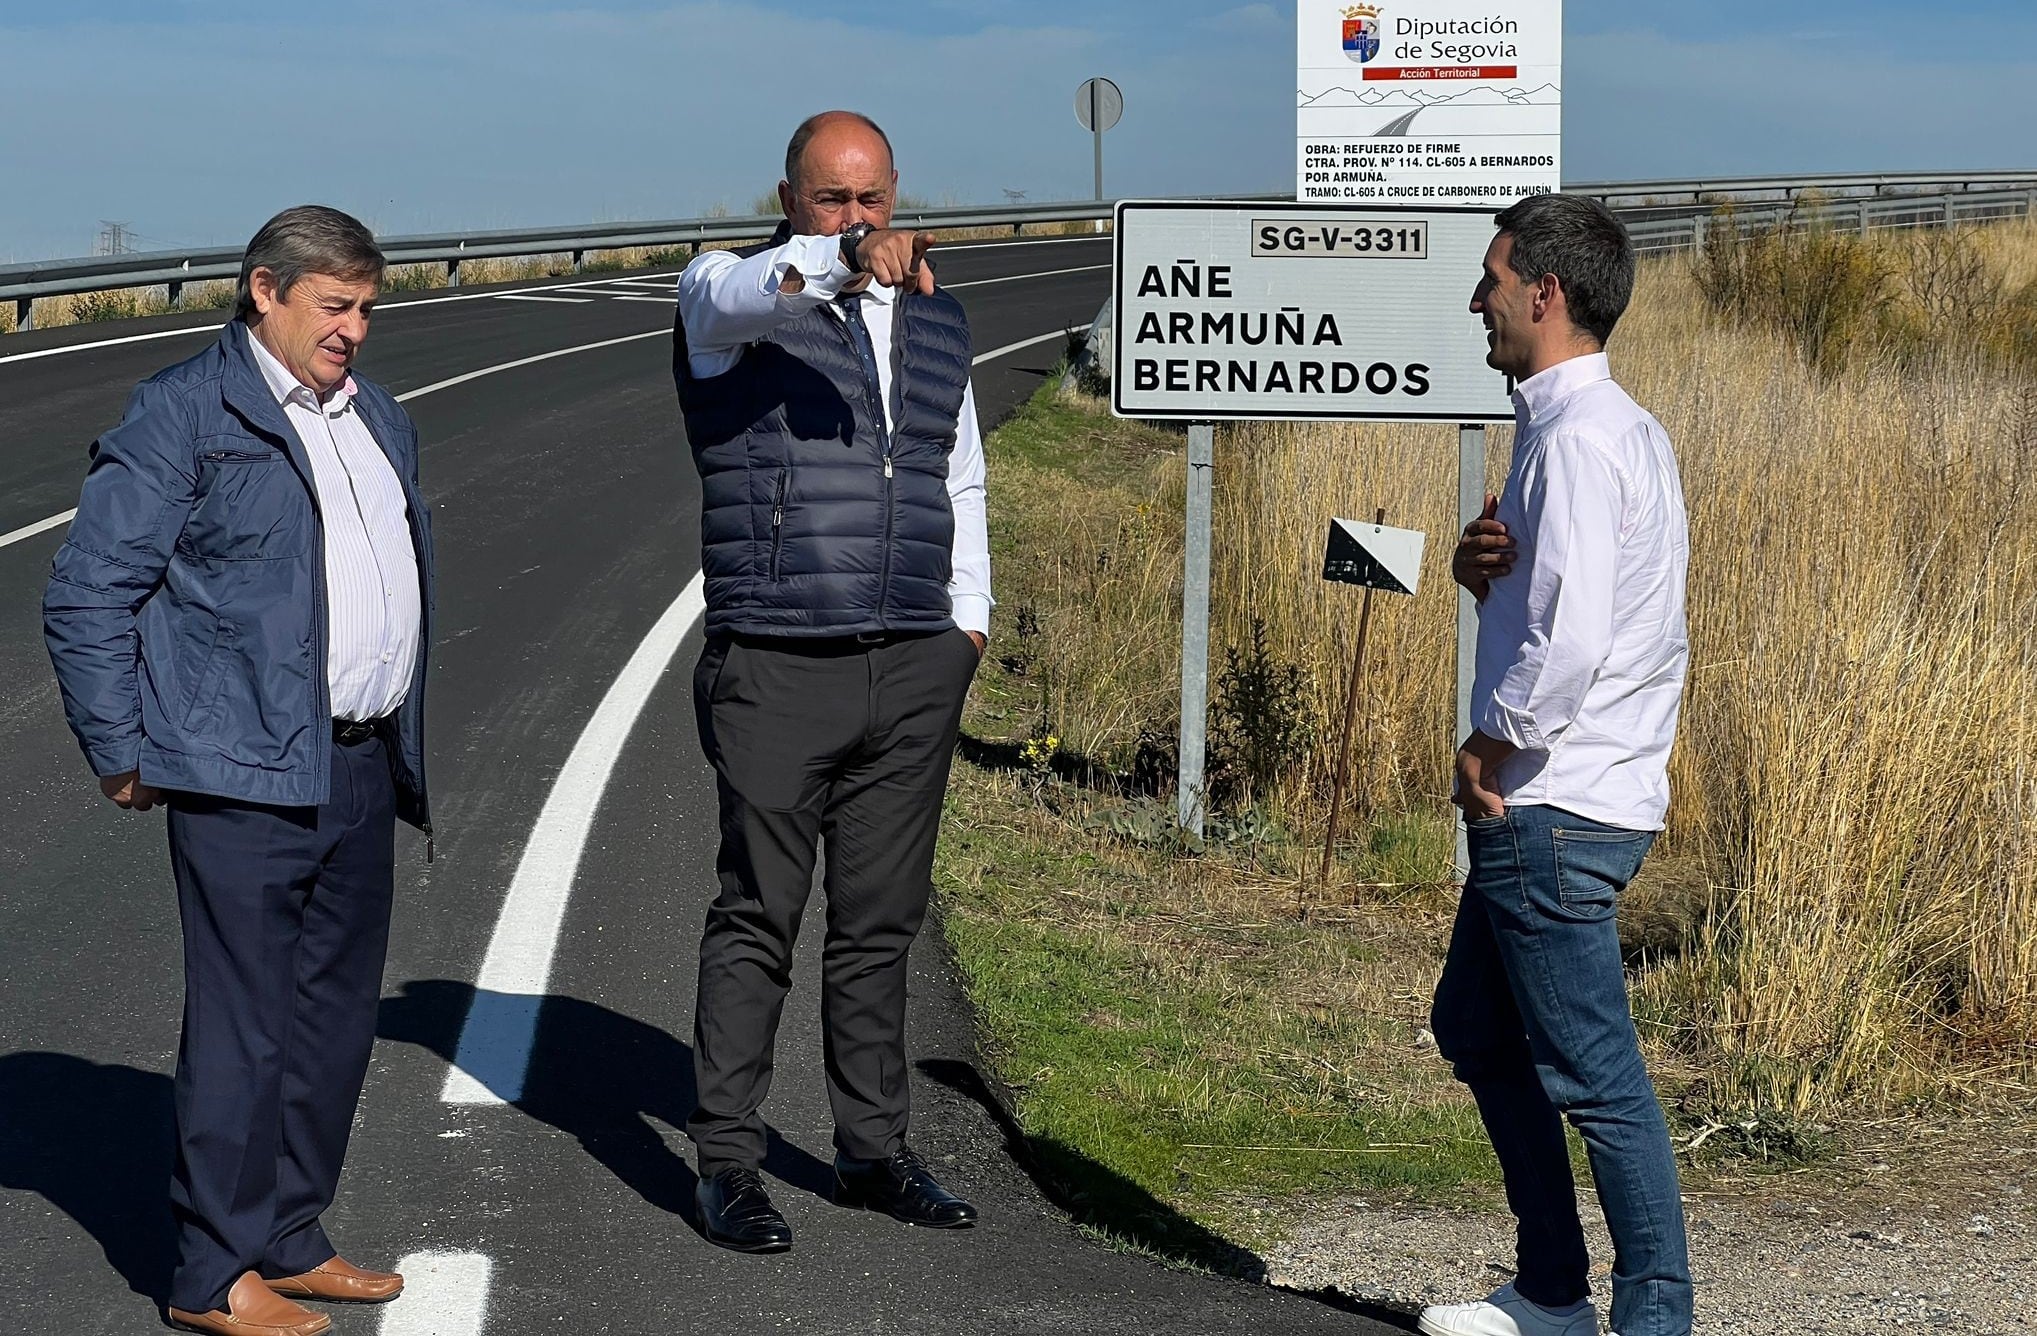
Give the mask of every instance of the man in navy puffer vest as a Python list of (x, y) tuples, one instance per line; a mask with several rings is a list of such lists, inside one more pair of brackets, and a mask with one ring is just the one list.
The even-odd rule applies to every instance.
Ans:
[(826, 1081), (836, 1126), (835, 1200), (934, 1228), (972, 1225), (975, 1208), (942, 1187), (907, 1145), (908, 1079), (903, 1040), (907, 955), (926, 914), (940, 810), (965, 695), (986, 641), (990, 603), (982, 447), (969, 383), (970, 345), (965, 313), (921, 261), (932, 236), (888, 227), (897, 182), (888, 140), (870, 120), (833, 111), (808, 119), (791, 138), (779, 194), (787, 221), (763, 248), (700, 255), (680, 277), (674, 370), (687, 431), (702, 483), (707, 643), (695, 673), (695, 704), (704, 751), (716, 769), (720, 816), (719, 894), (708, 913), (701, 949), (694, 1033), (698, 1107), (687, 1128), (699, 1155), (701, 1228), (713, 1243), (747, 1252), (789, 1248), (792, 1233), (758, 1178), (767, 1136), (759, 1108), (769, 1090), (776, 1027), (789, 984), (794, 941), (824, 838), (828, 905), (823, 988)]

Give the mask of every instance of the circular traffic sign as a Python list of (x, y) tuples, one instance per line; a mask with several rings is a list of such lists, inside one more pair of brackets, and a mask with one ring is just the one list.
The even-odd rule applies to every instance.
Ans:
[(1124, 108), (1123, 95), (1118, 86), (1108, 78), (1097, 77), (1087, 80), (1078, 88), (1075, 99), (1076, 116), (1084, 129), (1100, 132), (1108, 130), (1118, 123)]

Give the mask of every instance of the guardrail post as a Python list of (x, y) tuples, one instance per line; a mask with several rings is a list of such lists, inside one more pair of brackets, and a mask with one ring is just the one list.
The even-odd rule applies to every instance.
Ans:
[(29, 297), (18, 298), (16, 304), (16, 317), (15, 326), (16, 332), (26, 332), (34, 329), (33, 318), (33, 298)]
[(167, 298), (170, 309), (174, 311), (182, 309), (183, 283), (174, 281), (167, 284)]
[(577, 275), (583, 272), (584, 258), (585, 254), (584, 250), (576, 250), (571, 253), (572, 261), (572, 272)]
[(459, 260), (455, 258), (447, 261), (447, 287), (456, 289), (459, 285)]
[(1866, 200), (1862, 200), (1856, 206), (1856, 213), (1857, 231), (1863, 237), (1867, 237), (1870, 226), (1870, 217)]

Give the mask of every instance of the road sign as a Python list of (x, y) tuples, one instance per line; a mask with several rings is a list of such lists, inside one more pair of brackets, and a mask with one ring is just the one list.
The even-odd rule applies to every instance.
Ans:
[(1126, 201), (1116, 208), (1112, 402), (1121, 417), (1190, 419), (1354, 419), (1458, 422), (1513, 421), (1507, 379), (1486, 365), (1488, 345), (1481, 319), (1467, 310), (1493, 230), (1490, 212), (1474, 208), (1411, 210), (1378, 207), (1230, 202)]
[(1078, 87), (1075, 98), (1076, 115), (1083, 128), (1093, 131), (1094, 149), (1094, 199), (1103, 200), (1103, 134), (1118, 123), (1124, 109), (1124, 100), (1120, 88), (1108, 78), (1096, 77), (1087, 80)]
[(1419, 581), (1420, 565), (1426, 539), (1424, 532), (1333, 518), (1328, 535), (1323, 575), (1325, 580), (1406, 595), (1416, 594)]
[(1373, 201), (1422, 206), (1476, 203), (1496, 211), (1525, 196), (1560, 189), (1562, 0), (1298, 0), (1297, 198), (1304, 201)]
[(1086, 80), (1077, 90), (1075, 100), (1076, 116), (1084, 128), (1100, 133), (1114, 127), (1121, 118), (1124, 107), (1123, 95), (1119, 87), (1110, 79), (1099, 77)]

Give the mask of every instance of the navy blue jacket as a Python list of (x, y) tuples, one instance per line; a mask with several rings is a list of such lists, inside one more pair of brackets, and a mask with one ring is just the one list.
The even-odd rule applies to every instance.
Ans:
[[(247, 326), (236, 319), (210, 349), (137, 385), (122, 422), (95, 441), (77, 512), (54, 563), (44, 602), (45, 636), (70, 722), (96, 775), (138, 772), (144, 785), (276, 805), (316, 805), (328, 800), (332, 732), (326, 666), (327, 610), (323, 536), (309, 458), (255, 363)], [(421, 579), (424, 617), (414, 678), (401, 711), (395, 771), (399, 817), (428, 828), (423, 741), (423, 702), (433, 597), (430, 516), (417, 488), (418, 438), (409, 416), (385, 390), (355, 375), (355, 403), (403, 486)]]
[(691, 375), (683, 320), (675, 326), (675, 376), (690, 445), (703, 485), (702, 537), (708, 633), (833, 637), (880, 631), (935, 631), (953, 627), (951, 594), (954, 517), (946, 483), (971, 364), (967, 318), (955, 297), (937, 288), (931, 296), (900, 292), (891, 308), (871, 302), (868, 314), (892, 317), (891, 372), (898, 403), (895, 428), (887, 428), (875, 366), (867, 366), (842, 322), (818, 306), (748, 346), (730, 371), (704, 380)]

